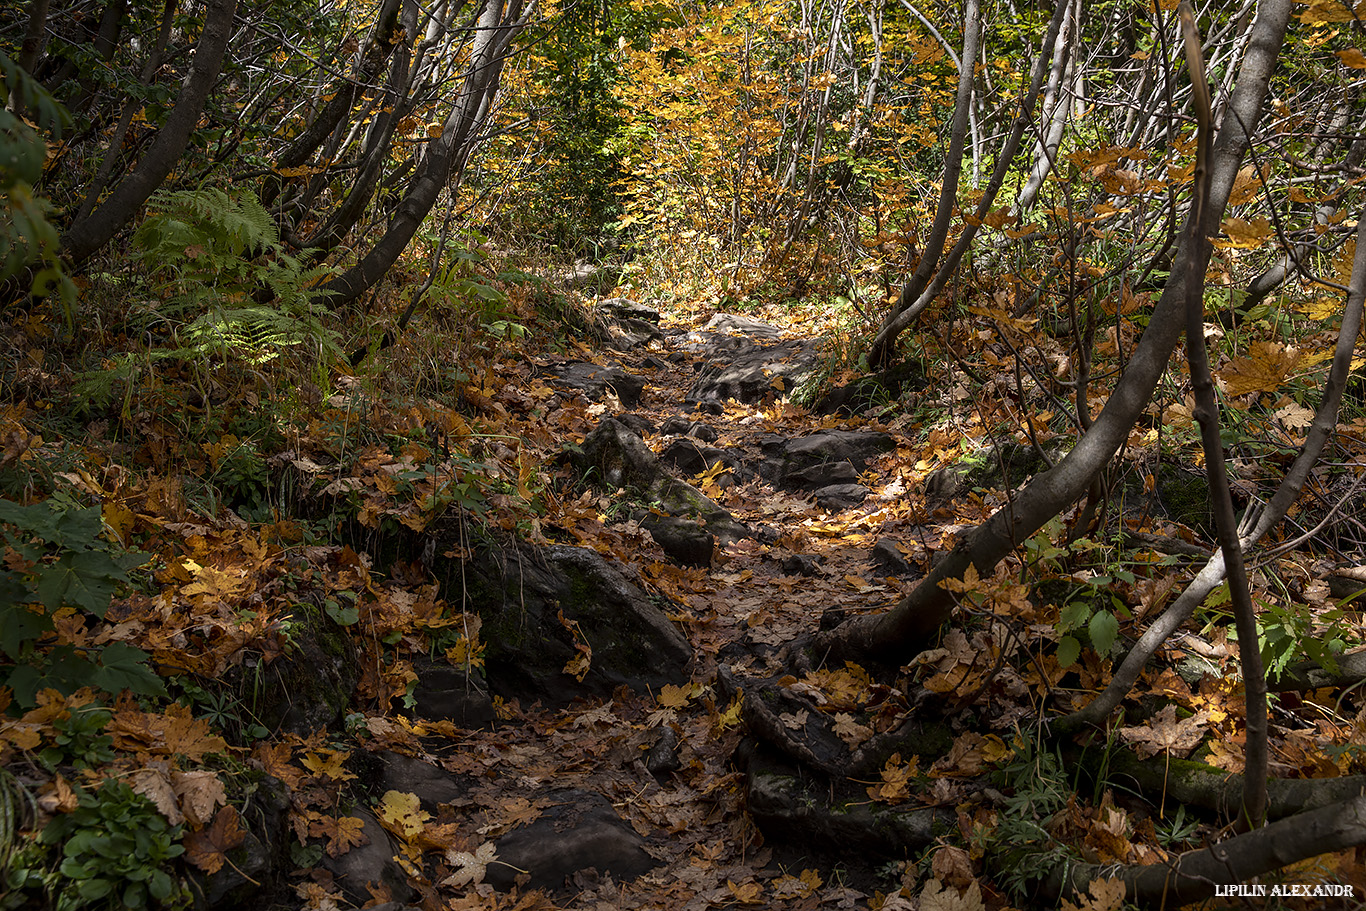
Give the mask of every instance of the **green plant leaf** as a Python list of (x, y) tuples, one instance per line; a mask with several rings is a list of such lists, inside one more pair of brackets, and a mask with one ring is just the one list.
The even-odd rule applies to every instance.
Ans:
[(1057, 659), (1060, 667), (1069, 667), (1075, 663), (1080, 655), (1081, 645), (1080, 641), (1072, 636), (1064, 636), (1059, 640), (1057, 652)]
[(1107, 611), (1099, 611), (1091, 617), (1088, 630), (1093, 648), (1101, 655), (1109, 655), (1118, 633), (1119, 625), (1117, 618), (1111, 613)]

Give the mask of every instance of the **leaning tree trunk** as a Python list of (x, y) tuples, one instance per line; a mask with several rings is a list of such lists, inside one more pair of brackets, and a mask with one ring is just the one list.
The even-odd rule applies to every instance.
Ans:
[[(902, 288), (897, 305), (893, 309), (893, 317), (918, 299), (934, 274), (945, 246), (956, 203), (964, 148), (969, 123), (980, 31), (980, 10), (977, 0), (964, 0), (965, 29), (963, 49), (959, 59), (960, 74), (940, 195), (934, 220), (920, 261), (915, 271)], [(876, 366), (883, 358), (870, 356), (870, 362)]]
[(82, 263), (108, 243), (114, 235), (131, 221), (145, 202), (165, 180), (183, 153), (197, 125), (211, 90), (218, 78), (232, 29), (237, 0), (214, 0), (208, 6), (204, 27), (196, 47), (190, 73), (175, 105), (153, 143), (135, 169), (118, 184), (103, 204), (70, 226), (62, 238), (63, 254), (75, 264)]
[(510, 45), (527, 21), (521, 0), (486, 0), (474, 30), (475, 36), (461, 91), (445, 123), (442, 133), (429, 150), (421, 170), (413, 181), (387, 230), (360, 262), (323, 288), (332, 295), (329, 302), (333, 306), (341, 306), (353, 301), (380, 280), (407, 246), (419, 226), (453, 178), (458, 178), (492, 105)]
[(1025, 130), (1032, 122), (1034, 109), (1049, 69), (1048, 63), (1059, 40), (1063, 18), (1070, 7), (1069, 0), (1058, 0), (1039, 54), (1032, 68), (1031, 82), (1021, 102), (1010, 133), (998, 153), (996, 166), (978, 202), (974, 221), (965, 226), (954, 246), (936, 272), (939, 250), (932, 258), (927, 251), (915, 275), (929, 268), (925, 282), (913, 277), (903, 290), (897, 305), (887, 317), (869, 346), (868, 360), (871, 365), (881, 366), (890, 359), (896, 339), (941, 292), (975, 238), (978, 227), (994, 203), (1010, 169), (1022, 141)]
[(913, 591), (887, 613), (855, 617), (816, 637), (816, 653), (855, 660), (870, 659), (900, 663), (922, 649), (950, 616), (954, 601), (941, 582), (961, 578), (972, 565), (982, 577), (992, 573), (997, 563), (1053, 517), (1075, 502), (1112, 458), (1147, 405), (1183, 332), (1186, 278), (1192, 268), (1203, 274), (1211, 254), (1209, 237), (1217, 233), (1230, 192), (1263, 107), (1291, 12), (1291, 0), (1265, 0), (1259, 8), (1249, 46), (1216, 140), (1210, 168), (1210, 199), (1199, 231), (1185, 231), (1171, 275), (1127, 367), (1100, 415), (1070, 453), (1053, 468), (1034, 477), (1007, 505), (969, 533)]
[(375, 79), (384, 63), (404, 39), (405, 31), (399, 15), (401, 0), (384, 0), (376, 14), (376, 22), (360, 53), (355, 75), (350, 77), (338, 77), (322, 94), (328, 101), (312, 120), (277, 157), (273, 167), (274, 172), (266, 178), (260, 194), (263, 204), (269, 207), (279, 194), (282, 184), (278, 172), (305, 164), (327, 137), (353, 108), (355, 101)]

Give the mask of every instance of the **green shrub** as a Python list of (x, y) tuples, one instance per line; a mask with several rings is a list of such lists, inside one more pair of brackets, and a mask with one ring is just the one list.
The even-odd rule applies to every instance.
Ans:
[(146, 555), (118, 550), (104, 539), (100, 507), (81, 508), (49, 500), (27, 506), (0, 499), (0, 536), (17, 557), (0, 564), (0, 684), (9, 685), (20, 707), (35, 706), (37, 693), (51, 686), (66, 695), (85, 685), (114, 694), (126, 689), (142, 695), (164, 695), (163, 682), (146, 666), (146, 652), (116, 641), (100, 648), (78, 648), (69, 644), (50, 645), (43, 640), (54, 631), (53, 615), (61, 608), (72, 608), (102, 619), (117, 588), (129, 581), (128, 571), (146, 562)]

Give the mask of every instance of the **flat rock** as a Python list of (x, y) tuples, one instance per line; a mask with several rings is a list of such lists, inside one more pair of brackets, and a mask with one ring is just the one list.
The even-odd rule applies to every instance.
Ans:
[(692, 420), (679, 416), (667, 419), (660, 428), (660, 433), (667, 435), (678, 435), (692, 437), (707, 442), (715, 442), (719, 436), (718, 430), (700, 421)]
[(895, 448), (895, 441), (888, 433), (877, 431), (827, 430), (791, 439), (776, 438), (765, 445), (766, 457), (760, 468), (760, 475), (776, 484), (786, 486), (790, 477), (809, 478), (808, 470), (843, 462), (849, 463), (856, 472), (862, 472), (873, 458)]
[(529, 873), (528, 888), (553, 890), (566, 888), (566, 880), (578, 872), (593, 869), (621, 881), (634, 879), (654, 868), (658, 862), (645, 851), (645, 840), (616, 814), (609, 801), (595, 793), (578, 790), (563, 790), (548, 795), (558, 802), (530, 824), (509, 832), (496, 841), (497, 861), (487, 867), (485, 880), (501, 891), (512, 888), (521, 869)]
[(726, 450), (705, 445), (691, 438), (686, 437), (671, 442), (659, 455), (660, 461), (674, 467), (686, 476), (694, 476), (707, 472), (720, 462), (737, 480), (742, 480), (743, 464), (740, 458), (733, 453)]
[(725, 545), (749, 536), (748, 530), (725, 510), (692, 485), (670, 475), (640, 437), (619, 421), (606, 417), (570, 457), (588, 482), (611, 488), (622, 488), (643, 502), (654, 502), (668, 515), (698, 519)]
[(711, 566), (716, 537), (699, 522), (681, 518), (649, 514), (640, 521), (642, 525), (671, 559), (683, 565), (705, 567)]
[(638, 405), (646, 382), (644, 378), (630, 374), (618, 367), (605, 367), (588, 362), (570, 362), (543, 368), (540, 375), (553, 379), (560, 385), (579, 390), (592, 401), (602, 401), (609, 392), (614, 393), (625, 408), (633, 408)]
[(413, 757), (391, 751), (382, 751), (375, 754), (380, 764), (376, 782), (376, 790), (381, 794), (390, 790), (414, 794), (419, 798), (424, 810), (435, 815), (442, 804), (452, 805), (464, 798), (468, 790), (458, 777), (440, 767)]
[(658, 326), (662, 319), (660, 311), (656, 310), (627, 298), (616, 297), (603, 299), (594, 305), (593, 309), (603, 315), (619, 319), (637, 319), (648, 322)]
[(826, 462), (789, 472), (784, 479), (786, 486), (808, 490), (816, 490), (833, 485), (845, 485), (854, 484), (859, 476), (859, 471), (850, 461)]
[(718, 336), (707, 346), (701, 346), (699, 352), (713, 361), (702, 369), (685, 397), (690, 402), (717, 402), (732, 399), (745, 403), (766, 401), (789, 394), (812, 375), (819, 365), (819, 354), (814, 341), (788, 341), (765, 345), (756, 344), (745, 337)]
[(852, 508), (861, 504), (871, 492), (868, 488), (859, 484), (845, 483), (831, 485), (818, 489), (814, 493), (817, 504), (824, 509), (837, 510)]
[(709, 332), (741, 335), (752, 339), (775, 340), (781, 339), (781, 330), (776, 326), (754, 318), (737, 314), (720, 313), (714, 316), (703, 328), (703, 332)]
[(902, 577), (910, 579), (919, 578), (924, 574), (906, 559), (893, 539), (884, 537), (878, 540), (871, 552), (871, 560), (876, 574), (882, 576)]

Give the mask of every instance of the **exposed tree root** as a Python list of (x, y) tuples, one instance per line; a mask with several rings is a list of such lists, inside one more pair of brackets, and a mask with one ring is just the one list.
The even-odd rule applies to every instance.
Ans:
[(1175, 908), (1213, 896), (1217, 887), (1249, 883), (1254, 878), (1305, 859), (1366, 844), (1366, 794), (1292, 816), (1211, 846), (1176, 857), (1171, 864), (1136, 866), (1081, 864), (1054, 871), (1041, 885), (1041, 897), (1056, 901), (1064, 896), (1084, 894), (1091, 880), (1122, 880), (1126, 888), (1125, 902), (1148, 908)]

